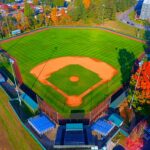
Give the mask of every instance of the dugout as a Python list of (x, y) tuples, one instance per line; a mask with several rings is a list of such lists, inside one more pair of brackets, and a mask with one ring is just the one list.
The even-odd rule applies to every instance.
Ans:
[(28, 94), (23, 93), (21, 96), (21, 98), (22, 102), (26, 105), (31, 112), (36, 113), (38, 110), (38, 105), (32, 98), (27, 95)]

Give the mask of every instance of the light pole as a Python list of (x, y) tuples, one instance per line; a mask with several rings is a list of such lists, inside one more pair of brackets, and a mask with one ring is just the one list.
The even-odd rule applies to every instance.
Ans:
[(13, 76), (14, 79), (15, 89), (17, 93), (18, 99), (21, 106), (21, 101), (19, 93), (19, 91), (16, 80), (14, 71), (13, 67), (14, 61), (13, 59), (9, 58), (9, 62), (10, 62)]
[(129, 106), (130, 110), (132, 108), (132, 104), (134, 99), (135, 92), (138, 84), (139, 78), (141, 74), (142, 70), (142, 66), (144, 62), (143, 63), (143, 59), (141, 62), (139, 62), (140, 71), (138, 77), (135, 87), (132, 97), (130, 104), (130, 108)]

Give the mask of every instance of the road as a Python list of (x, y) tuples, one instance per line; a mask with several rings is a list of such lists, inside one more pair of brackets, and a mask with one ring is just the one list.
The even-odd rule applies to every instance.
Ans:
[(134, 7), (133, 7), (128, 10), (124, 12), (117, 16), (117, 19), (123, 23), (124, 23), (137, 28), (139, 29), (143, 29), (149, 31), (150, 31), (150, 26), (146, 26), (136, 23), (132, 20), (130, 20), (129, 15), (133, 10), (134, 12)]

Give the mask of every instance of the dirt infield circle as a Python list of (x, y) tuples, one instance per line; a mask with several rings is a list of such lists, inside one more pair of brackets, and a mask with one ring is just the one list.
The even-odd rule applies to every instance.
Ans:
[(77, 76), (72, 76), (68, 79), (72, 82), (77, 82), (81, 79)]
[[(77, 107), (81, 105), (83, 97), (89, 93), (96, 88), (105, 83), (111, 80), (118, 72), (117, 70), (108, 64), (97, 59), (93, 59), (88, 57), (70, 56), (66, 56), (68, 57), (61, 57), (49, 60), (40, 64), (33, 68), (30, 72), (32, 74), (43, 84), (50, 86), (65, 97), (67, 105), (71, 107)], [(74, 95), (70, 96), (53, 84), (47, 80), (51, 75), (53, 73), (69, 65), (79, 65), (97, 74), (102, 80), (97, 83), (79, 95)], [(75, 82), (79, 81), (79, 80), (78, 76), (71, 76), (70, 79), (71, 82)]]

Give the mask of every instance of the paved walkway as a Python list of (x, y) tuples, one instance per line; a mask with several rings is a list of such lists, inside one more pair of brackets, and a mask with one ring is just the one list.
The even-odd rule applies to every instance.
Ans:
[(117, 16), (117, 19), (123, 23), (127, 24), (133, 27), (137, 27), (136, 28), (145, 30), (150, 31), (150, 26), (145, 26), (137, 23), (132, 20), (130, 20), (129, 15), (133, 10), (134, 12), (134, 7), (133, 7), (128, 10), (124, 12)]

